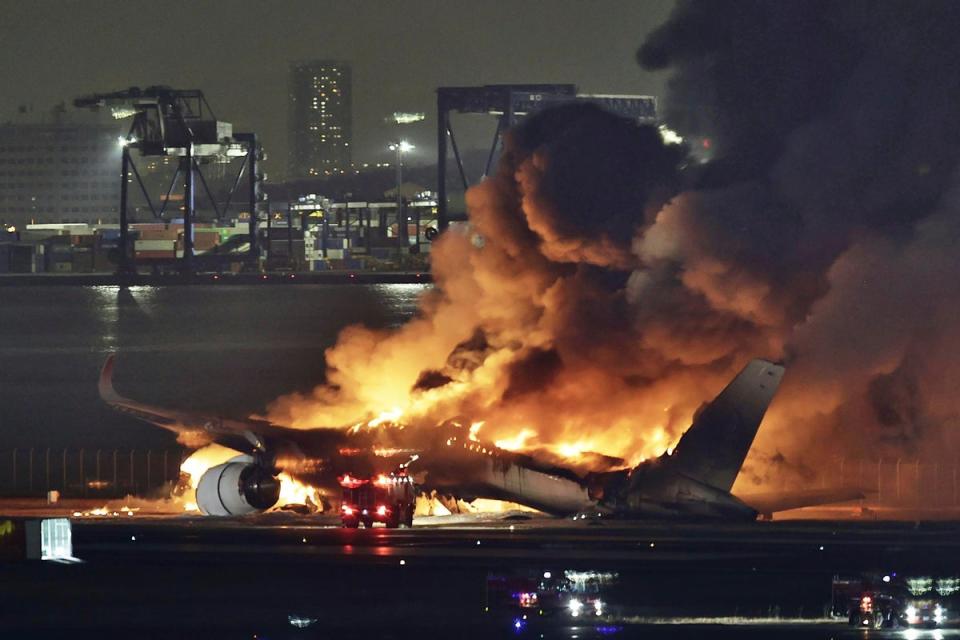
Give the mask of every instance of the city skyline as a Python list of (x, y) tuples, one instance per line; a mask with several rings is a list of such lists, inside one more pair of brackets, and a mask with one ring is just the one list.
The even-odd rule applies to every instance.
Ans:
[[(6, 89), (0, 97), (0, 122), (16, 118), (19, 105), (33, 105), (36, 114), (83, 94), (156, 84), (203, 89), (218, 117), (259, 135), (268, 153), (265, 169), (274, 181), (285, 178), (287, 159), (287, 88), (289, 63), (297, 60), (336, 59), (351, 63), (354, 88), (353, 162), (390, 162), (388, 143), (399, 135), (409, 138), (419, 150), (406, 160), (412, 165), (433, 163), (435, 154), (435, 88), (441, 86), (547, 82), (574, 83), (584, 92), (663, 95), (664, 75), (645, 72), (636, 63), (634, 54), (647, 33), (667, 17), (674, 1), (660, 0), (625, 6), (611, 2), (587, 3), (573, 2), (489, 3), (479, 6), (457, 3), (422, 2), (409, 6), (380, 2), (307, 4), (290, 2), (266, 4), (236, 0), (226, 12), (220, 6), (183, 3), (160, 6), (142, 2), (108, 2), (99, 3), (95, 12), (87, 5), (44, 2), (26, 4), (8, 3), (7, 18), (0, 27), (0, 50), (19, 63), (0, 68), (0, 81)], [(469, 117), (456, 124), (464, 149), (489, 145), (493, 122)], [(385, 120), (394, 111), (426, 112), (427, 120), (398, 128)], [(42, 55), (23, 56), (43, 42)], [(217, 34), (232, 34), (236, 37), (211, 37), (213, 25)]]

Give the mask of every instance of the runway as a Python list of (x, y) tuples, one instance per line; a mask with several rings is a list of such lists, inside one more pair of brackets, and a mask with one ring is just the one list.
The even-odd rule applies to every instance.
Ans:
[[(332, 517), (278, 513), (226, 520), (184, 516), (81, 517), (73, 519), (74, 554), (83, 561), (75, 566), (32, 562), (8, 562), (0, 589), (0, 627), (31, 635), (65, 629), (82, 631), (215, 630), (224, 637), (330, 637), (362, 629), (361, 637), (436, 637), (436, 631), (454, 629), (465, 637), (661, 637), (666, 638), (721, 637), (856, 638), (873, 637), (925, 638), (956, 637), (955, 630), (864, 631), (827, 618), (833, 575), (860, 571), (943, 572), (960, 568), (960, 523), (761, 522), (736, 524), (640, 522), (530, 518), (521, 515), (416, 519), (413, 529), (342, 530)], [(554, 610), (521, 619), (523, 629), (512, 628), (522, 611), (500, 607), (490, 588), (492, 578), (567, 572), (604, 572), (617, 578), (603, 593), (605, 614), (585, 621)], [(301, 629), (290, 621), (314, 621)]]
[(245, 518), (217, 520), (200, 517), (75, 519), (74, 544), (78, 556), (91, 559), (129, 554), (212, 554), (226, 556), (293, 556), (305, 562), (391, 564), (399, 560), (462, 563), (563, 562), (594, 567), (677, 568), (754, 570), (855, 571), (893, 567), (916, 572), (935, 571), (954, 561), (960, 567), (960, 523), (761, 522), (736, 524), (623, 521), (600, 518), (581, 520), (534, 518), (525, 515), (417, 518), (413, 529), (342, 530), (334, 518), (277, 513)]

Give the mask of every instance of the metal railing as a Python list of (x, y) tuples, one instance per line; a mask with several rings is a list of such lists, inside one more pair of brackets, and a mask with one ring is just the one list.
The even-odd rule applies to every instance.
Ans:
[(44, 496), (48, 491), (57, 490), (64, 497), (122, 497), (126, 495), (143, 495), (178, 479), (180, 466), (186, 456), (183, 450), (119, 449), (16, 448), (0, 452), (0, 495), (11, 497)]
[[(179, 449), (115, 449), (18, 448), (10, 450), (0, 450), (0, 495), (11, 497), (45, 496), (49, 490), (58, 490), (63, 497), (122, 497), (128, 495), (144, 495), (178, 479), (180, 466), (190, 452)], [(862, 459), (836, 458), (831, 465), (806, 484), (806, 488), (856, 487), (866, 492), (866, 502), (872, 505), (907, 508), (945, 508), (960, 507), (960, 461), (948, 461), (900, 458), (896, 459)]]
[(888, 507), (927, 509), (960, 507), (960, 461), (954, 460), (950, 461), (912, 458), (878, 458), (872, 459), (839, 457), (831, 459), (831, 463), (802, 485), (782, 477), (781, 489), (856, 487), (865, 493), (865, 504)]

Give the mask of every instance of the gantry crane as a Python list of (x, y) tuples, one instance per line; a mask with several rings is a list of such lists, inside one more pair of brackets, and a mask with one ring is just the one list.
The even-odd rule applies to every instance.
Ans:
[[(120, 233), (121, 249), (119, 271), (123, 276), (136, 271), (129, 245), (128, 186), (131, 169), (154, 216), (161, 217), (178, 178), (184, 176), (184, 246), (179, 269), (185, 273), (193, 272), (193, 224), (195, 217), (195, 178), (199, 178), (219, 218), (226, 213), (246, 171), (250, 212), (249, 227), (249, 260), (256, 266), (259, 255), (257, 244), (257, 224), (262, 197), (261, 186), (263, 175), (258, 169), (258, 162), (264, 158), (255, 133), (233, 133), (231, 123), (218, 120), (200, 90), (179, 90), (164, 86), (153, 86), (143, 89), (135, 87), (111, 93), (93, 94), (77, 98), (74, 102), (75, 107), (92, 109), (109, 108), (116, 119), (132, 117), (132, 124), (126, 137), (122, 139), (122, 173), (120, 215)], [(179, 164), (159, 213), (152, 202), (131, 155), (131, 149), (138, 150), (141, 156), (158, 156), (179, 157)], [(244, 157), (223, 210), (219, 210), (197, 160), (208, 159), (227, 161), (235, 157)]]

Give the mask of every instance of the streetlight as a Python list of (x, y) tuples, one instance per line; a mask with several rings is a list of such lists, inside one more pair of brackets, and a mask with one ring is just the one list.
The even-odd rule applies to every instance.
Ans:
[(395, 152), (396, 156), (396, 202), (398, 226), (398, 232), (402, 245), (408, 244), (407, 223), (406, 218), (403, 212), (401, 188), (402, 184), (402, 155), (415, 149), (414, 145), (405, 140), (400, 141), (389, 144), (388, 149)]

